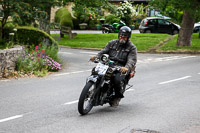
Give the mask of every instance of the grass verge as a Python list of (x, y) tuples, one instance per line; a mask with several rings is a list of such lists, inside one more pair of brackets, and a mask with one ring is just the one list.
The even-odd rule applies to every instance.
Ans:
[[(118, 38), (118, 34), (116, 33), (113, 33), (109, 34), (78, 34), (77, 36), (70, 40), (66, 34), (65, 37), (60, 40), (59, 41), (59, 45), (72, 47), (75, 48), (96, 48), (100, 49), (104, 47), (110, 40), (116, 39)], [(131, 40), (136, 46), (138, 51), (141, 52), (145, 52), (149, 50), (151, 48), (158, 44), (162, 41), (170, 37), (170, 35), (166, 34), (132, 34)], [(59, 38), (59, 35), (55, 35), (55, 34), (51, 36), (55, 38)]]
[(176, 35), (173, 39), (169, 41), (164, 45), (155, 51), (160, 52), (170, 52), (174, 53), (172, 52), (185, 53), (199, 53), (200, 51), (200, 40), (198, 36), (200, 35), (198, 33), (194, 33), (192, 39), (192, 46), (186, 46), (180, 47), (176, 46), (178, 35)]
[[(178, 35), (173, 36), (166, 34), (140, 34), (134, 34), (133, 32), (131, 39), (132, 42), (136, 45), (138, 52), (149, 52), (168, 53), (200, 53), (200, 41), (198, 32), (193, 34), (192, 42), (192, 46), (177, 47), (176, 44), (178, 36)], [(94, 48), (101, 49), (111, 40), (119, 38), (117, 33), (112, 33), (110, 34), (78, 34), (77, 36), (70, 40), (67, 35), (59, 41), (59, 45), (72, 47), (75, 48)], [(59, 37), (58, 33), (57, 35), (51, 35), (55, 38), (59, 38)]]

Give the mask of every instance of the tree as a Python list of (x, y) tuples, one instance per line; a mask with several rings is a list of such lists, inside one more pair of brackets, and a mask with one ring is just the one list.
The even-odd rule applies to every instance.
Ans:
[(183, 9), (183, 16), (182, 20), (181, 27), (178, 38), (177, 42), (177, 46), (191, 46), (192, 44), (192, 36), (194, 24), (200, 13), (200, 9), (199, 4), (200, 6), (200, 1), (198, 0), (183, 0), (186, 2), (184, 2), (180, 0), (176, 0), (175, 2), (174, 0), (174, 4), (177, 4), (177, 2), (180, 2), (180, 8)]
[(48, 33), (50, 33), (50, 23), (51, 9), (52, 7), (65, 5), (66, 3), (70, 1), (71, 0), (33, 0), (35, 1), (29, 0), (22, 0), (25, 2), (31, 5), (32, 6), (31, 10), (32, 8), (32, 13), (30, 14), (32, 14), (34, 18), (34, 22), (36, 19), (39, 23), (39, 29), (46, 31)]
[(34, 21), (39, 21), (40, 27), (39, 25), (40, 28), (48, 33), (50, 32), (49, 23), (50, 23), (50, 19), (51, 7), (65, 5), (69, 0), (27, 0), (0, 0), (0, 4), (2, 15), (2, 19), (0, 20), (1, 24), (0, 33), (2, 40), (4, 37), (4, 28), (7, 22), (9, 17), (12, 17), (12, 20), (20, 25), (30, 25), (34, 23), (36, 22)]
[(99, 17), (102, 15), (102, 9), (111, 9), (108, 11), (115, 12), (116, 10), (112, 8), (115, 6), (111, 6), (111, 4), (106, 0), (75, 0), (73, 1), (74, 5), (72, 8), (73, 10), (73, 15), (76, 19), (73, 20), (75, 28), (78, 28), (79, 25), (78, 24), (82, 23), (86, 23), (91, 27), (95, 26), (98, 22)]
[(104, 8), (108, 9), (112, 6), (111, 5), (107, 0), (75, 0), (73, 1), (75, 6), (73, 8), (74, 12), (75, 10), (76, 15), (82, 14), (82, 12), (83, 12), (85, 8), (93, 8), (93, 10), (98, 9)]
[(14, 11), (14, 5), (18, 3), (14, 0), (1, 0), (0, 2), (2, 15), (2, 19), (0, 20), (1, 24), (1, 30), (0, 28), (1, 31), (0, 33), (1, 35), (2, 40), (4, 37), (4, 27), (6, 24), (9, 16), (11, 16), (11, 15)]
[[(151, 5), (156, 8), (161, 10), (161, 12), (173, 18), (178, 18), (177, 14), (183, 13), (182, 18), (181, 25), (181, 29), (180, 29), (178, 38), (176, 46), (191, 46), (192, 44), (192, 37), (193, 29), (195, 21), (199, 18), (200, 12), (200, 1), (198, 0), (155, 0), (151, 2)], [(170, 9), (172, 10), (169, 10)]]

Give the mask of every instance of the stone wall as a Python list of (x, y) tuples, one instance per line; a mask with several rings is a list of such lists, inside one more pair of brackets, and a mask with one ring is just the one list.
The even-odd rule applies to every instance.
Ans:
[(8, 49), (0, 50), (0, 78), (5, 78), (7, 77), (15, 71), (16, 63), (17, 59), (21, 54), (22, 56), (24, 52), (24, 48), (23, 50), (22, 46), (19, 46), (14, 48)]

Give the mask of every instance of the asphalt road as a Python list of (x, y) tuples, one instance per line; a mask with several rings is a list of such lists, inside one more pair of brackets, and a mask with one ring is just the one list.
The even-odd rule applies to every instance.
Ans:
[(138, 54), (137, 72), (135, 77), (130, 80), (130, 84), (135, 85), (125, 93), (125, 98), (120, 102), (120, 106), (117, 108), (113, 108), (108, 105), (94, 107), (88, 115), (84, 116), (80, 116), (77, 110), (77, 104), (80, 93), (86, 81), (86, 79), (94, 65), (88, 61), (89, 57), (96, 54), (98, 51), (83, 50), (73, 49), (61, 48), (59, 54), (63, 57), (63, 62), (66, 62), (66, 67), (61, 71), (42, 78), (36, 78), (8, 79), (0, 81), (0, 133), (128, 133), (132, 130), (143, 132), (150, 130), (158, 131), (162, 133), (196, 133), (193, 131), (200, 131), (200, 64), (200, 59), (198, 55), (167, 55), (163, 54), (159, 55), (153, 54)]

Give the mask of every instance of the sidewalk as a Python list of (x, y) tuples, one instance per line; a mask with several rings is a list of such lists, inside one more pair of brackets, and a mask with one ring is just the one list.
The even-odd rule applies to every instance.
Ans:
[[(102, 31), (100, 30), (72, 30), (72, 33), (85, 33), (98, 34), (102, 34)], [(54, 30), (50, 31), (50, 34), (60, 34), (60, 31), (58, 30)], [(139, 30), (132, 30), (132, 33), (140, 33)]]

